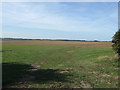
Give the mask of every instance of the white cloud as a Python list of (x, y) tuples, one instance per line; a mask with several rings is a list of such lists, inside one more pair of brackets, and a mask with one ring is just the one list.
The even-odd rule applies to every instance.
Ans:
[[(100, 30), (99, 29), (95, 27), (100, 25), (106, 24), (105, 23), (108, 17), (100, 18), (97, 19), (93, 21), (93, 20), (87, 17), (79, 16), (78, 19), (73, 19), (74, 17), (73, 18), (60, 15), (56, 13), (52, 13), (51, 11), (48, 11), (49, 6), (50, 7), (54, 8), (55, 7), (59, 7), (59, 3), (53, 4), (56, 6), (51, 6), (48, 4), (42, 4), (34, 6), (29, 3), (7, 3), (9, 4), (4, 3), (3, 6), (4, 6), (3, 11), (4, 9), (3, 15), (4, 13), (4, 19), (3, 24), (13, 25), (21, 27), (31, 28), (48, 29), (52, 30), (69, 31), (78, 31), (91, 32)], [(116, 14), (114, 12), (112, 16), (111, 14), (109, 17), (116, 18)], [(102, 21), (104, 20), (105, 22)], [(5, 20), (5, 24), (4, 22)]]

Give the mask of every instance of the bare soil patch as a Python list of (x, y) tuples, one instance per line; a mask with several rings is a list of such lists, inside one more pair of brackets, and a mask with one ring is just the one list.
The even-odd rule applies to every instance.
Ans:
[(65, 52), (71, 53), (76, 51), (73, 50), (70, 50), (68, 51)]
[(92, 88), (90, 84), (89, 83), (85, 81), (81, 81), (80, 84), (82, 88)]

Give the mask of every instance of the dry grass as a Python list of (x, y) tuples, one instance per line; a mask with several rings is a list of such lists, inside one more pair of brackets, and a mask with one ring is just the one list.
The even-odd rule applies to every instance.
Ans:
[(102, 59), (109, 60), (118, 60), (118, 55), (114, 55), (114, 56), (109, 57), (111, 56), (99, 56), (98, 59)]
[(38, 40), (11, 40), (9, 41), (2, 41), (2, 44), (5, 45), (39, 45), (54, 46), (72, 46), (86, 48), (112, 48), (112, 43), (110, 42), (87, 42), (73, 41), (51, 41), (47, 40), (49, 41), (45, 40), (46, 41), (42, 40), (44, 41)]

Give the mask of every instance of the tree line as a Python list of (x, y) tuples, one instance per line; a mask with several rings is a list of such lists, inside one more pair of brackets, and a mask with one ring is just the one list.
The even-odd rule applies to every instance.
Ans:
[(114, 44), (112, 45), (114, 50), (117, 55), (118, 53), (118, 60), (120, 60), (120, 28), (115, 34), (113, 37), (112, 43)]

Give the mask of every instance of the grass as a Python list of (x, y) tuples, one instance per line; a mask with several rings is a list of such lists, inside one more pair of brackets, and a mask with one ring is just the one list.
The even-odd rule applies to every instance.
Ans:
[(118, 62), (114, 60), (113, 59), (114, 54), (111, 48), (82, 48), (78, 47), (62, 46), (49, 46), (29, 45), (3, 45), (2, 56), (3, 62), (2, 60), (3, 66), (3, 87), (27, 88), (92, 88), (117, 88), (118, 86)]

